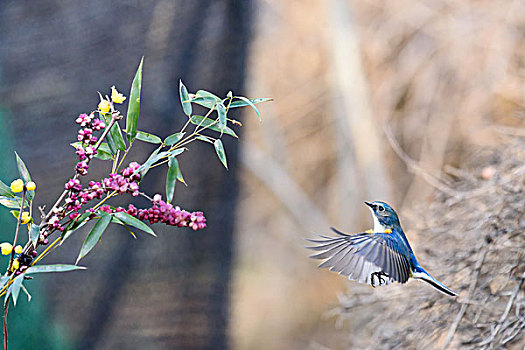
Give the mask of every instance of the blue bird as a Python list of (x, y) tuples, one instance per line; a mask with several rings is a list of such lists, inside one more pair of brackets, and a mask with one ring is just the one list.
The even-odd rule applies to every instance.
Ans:
[(450, 296), (458, 295), (438, 281), (422, 268), (417, 260), (403, 231), (397, 214), (388, 204), (380, 201), (373, 202), (365, 202), (372, 212), (374, 221), (374, 229), (366, 232), (348, 235), (333, 228), (330, 228), (341, 237), (336, 238), (324, 236), (319, 240), (309, 240), (317, 245), (307, 248), (321, 252), (310, 257), (317, 259), (327, 259), (318, 267), (327, 268), (358, 282), (369, 284), (374, 287), (389, 284), (395, 282), (405, 283), (411, 278), (423, 280), (441, 292)]

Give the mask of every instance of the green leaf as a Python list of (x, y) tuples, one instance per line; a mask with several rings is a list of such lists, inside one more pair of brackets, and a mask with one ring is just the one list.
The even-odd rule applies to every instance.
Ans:
[(271, 98), (259, 98), (247, 99), (244, 97), (237, 96), (239, 97), (233, 97), (238, 99), (240, 100), (234, 101), (232, 102), (229, 107), (232, 108), (242, 107), (246, 106), (250, 106), (261, 103), (269, 101), (273, 101), (273, 99)]
[[(112, 156), (111, 151), (107, 143), (104, 143), (99, 146), (99, 147), (96, 154), (93, 156), (96, 158), (105, 161), (103, 160), (108, 160), (113, 159), (113, 154)], [(106, 147), (101, 147), (104, 145)]]
[(214, 146), (217, 154), (220, 160), (225, 167), (227, 169), (228, 169), (226, 156), (223, 144), (221, 140), (220, 139), (216, 139), (214, 142)]
[(13, 299), (13, 303), (16, 307), (16, 304), (22, 283), (24, 279), (24, 275), (26, 275), (22, 273), (16, 277), (15, 278), (13, 282), (9, 288), (11, 291), (11, 292)]
[(218, 120), (219, 120), (218, 125), (218, 126), (221, 131), (222, 132), (226, 126), (227, 120), (227, 110), (223, 103), (221, 102), (217, 104)]
[(162, 143), (162, 139), (159, 137), (155, 135), (151, 134), (141, 131), (137, 131), (136, 138), (136, 139), (149, 143), (156, 144), (160, 144)]
[(3, 182), (0, 179), (0, 196), (11, 197), (15, 197), (15, 194), (11, 191), (10, 186), (8, 186)]
[(179, 155), (185, 151), (187, 149), (183, 147), (184, 148), (173, 149), (175, 150), (169, 151), (170, 157), (175, 157)]
[[(21, 198), (17, 197), (13, 198), (8, 198), (1, 196), (0, 197), (0, 204), (8, 208), (15, 209), (19, 209), (21, 204)], [(28, 202), (26, 200), (24, 203), (24, 208), (28, 206)]]
[(221, 100), (218, 96), (212, 93), (205, 90), (198, 90), (195, 95), (197, 97), (203, 97), (212, 99), (216, 102), (220, 102)]
[(76, 264), (92, 250), (99, 241), (101, 237), (105, 230), (108, 226), (111, 221), (111, 217), (108, 213), (100, 212), (101, 217), (100, 218), (93, 227), (87, 236), (81, 248), (81, 250), (77, 259)]
[(0, 289), (1, 289), (5, 286), (8, 281), (9, 281), (10, 277), (5, 275), (2, 275), (0, 278)]
[(126, 122), (126, 128), (127, 138), (130, 144), (133, 142), (137, 134), (137, 127), (139, 114), (140, 104), (140, 99), (142, 80), (142, 73), (143, 61), (144, 57), (142, 57), (138, 68), (131, 86), (131, 91), (130, 89), (128, 108)]
[(28, 291), (22, 283), (21, 288), (27, 296), (28, 300), (28, 302), (30, 302), (32, 298), (31, 294)]
[(191, 101), (193, 103), (195, 103), (207, 108), (210, 109), (214, 108), (217, 103), (221, 101), (221, 99), (217, 96), (207, 91), (203, 90), (199, 90), (193, 97)]
[(126, 224), (114, 216), (112, 216), (112, 218), (111, 222), (114, 223), (121, 225), (131, 234), (134, 239), (138, 238), (136, 236)]
[(179, 86), (179, 91), (180, 99), (184, 113), (189, 117), (192, 113), (192, 107), (189, 95), (186, 87), (183, 83), (181, 79), (180, 81)]
[(100, 151), (107, 153), (111, 153), (111, 151), (108, 144), (104, 142), (100, 144), (97, 150), (97, 152)]
[(57, 272), (66, 272), (76, 270), (81, 270), (86, 269), (86, 267), (74, 265), (64, 264), (54, 264), (50, 265), (35, 265), (30, 267), (26, 270), (26, 274), (44, 273)]
[(216, 100), (212, 98), (204, 97), (193, 97), (191, 101), (191, 102), (202, 106), (209, 109), (214, 109), (216, 104)]
[(30, 181), (31, 181), (31, 177), (27, 168), (24, 162), (23, 161), (15, 151), (18, 171), (22, 180), (26, 183)]
[(168, 165), (170, 165), (169, 166), (166, 178), (166, 192), (167, 202), (169, 203), (172, 201), (175, 190), (175, 188), (179, 171), (179, 166), (178, 161), (175, 157), (170, 158)]
[(116, 212), (110, 215), (112, 215), (113, 216), (130, 226), (134, 227), (143, 231), (155, 237), (157, 237), (157, 236), (151, 228), (143, 222), (136, 218), (124, 212)]
[(62, 231), (60, 245), (75, 231), (79, 229), (87, 223), (92, 213), (90, 212), (86, 212), (76, 218), (75, 219), (75, 220), (68, 224), (63, 232)]
[[(116, 142), (113, 138), (112, 134), (111, 132), (106, 135), (106, 137), (107, 143), (111, 154), (114, 155), (117, 153), (117, 147)], [(105, 121), (108, 126), (111, 121), (111, 116), (108, 114), (103, 113), (99, 113), (99, 114)]]
[(28, 227), (30, 228), (29, 234), (29, 238), (33, 245), (33, 247), (36, 247), (40, 232), (40, 228), (38, 225), (32, 224)]
[(200, 135), (199, 135), (195, 137), (196, 139), (207, 142), (208, 143), (214, 144), (213, 143), (213, 139), (210, 138), (206, 136)]
[[(257, 115), (260, 121), (261, 119), (260, 114), (257, 108), (252, 100), (245, 98), (247, 97), (239, 96), (234, 97), (238, 99), (245, 103), (244, 106), (248, 105), (253, 108)], [(240, 107), (244, 105), (234, 105), (239, 101), (235, 101), (230, 104), (230, 108)], [(256, 103), (264, 102), (265, 101), (261, 101), (264, 100), (266, 99), (253, 99), (255, 100), (262, 100)]]
[(146, 162), (139, 167), (136, 172), (140, 172), (142, 176), (143, 177), (155, 163), (163, 158), (167, 157), (170, 153), (171, 152), (165, 151), (159, 153), (160, 148), (159, 148), (155, 150), (154, 150)]
[(180, 133), (176, 133), (169, 136), (164, 140), (164, 144), (168, 146), (174, 145), (182, 139), (185, 133), (183, 132), (178, 132)]
[(126, 151), (126, 145), (119, 125), (118, 122), (115, 122), (110, 130), (109, 135), (110, 133), (112, 138), (115, 143), (116, 148), (121, 151)]
[(200, 125), (203, 127), (220, 133), (221, 132), (228, 135), (238, 138), (237, 134), (232, 129), (227, 126), (222, 130), (220, 128), (217, 124), (217, 121), (211, 119), (203, 116), (195, 115), (191, 117), (190, 122), (195, 125)]

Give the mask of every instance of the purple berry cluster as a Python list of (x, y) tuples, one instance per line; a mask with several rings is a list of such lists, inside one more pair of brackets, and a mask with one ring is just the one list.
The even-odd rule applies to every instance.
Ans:
[(68, 216), (72, 221), (79, 215), (79, 211), (83, 205), (92, 200), (97, 199), (101, 199), (103, 195), (115, 191), (119, 194), (128, 193), (134, 196), (138, 196), (139, 192), (139, 187), (138, 182), (141, 178), (140, 174), (135, 172), (141, 166), (136, 162), (131, 162), (128, 167), (124, 169), (119, 174), (111, 173), (109, 177), (102, 180), (102, 182), (90, 181), (87, 188), (83, 189), (78, 179), (74, 178), (69, 180), (65, 185), (65, 189), (70, 191), (65, 201), (66, 211), (73, 212)]
[(139, 191), (138, 181), (140, 181), (141, 177), (140, 173), (136, 172), (141, 165), (136, 162), (131, 162), (129, 166), (121, 171), (121, 174), (110, 174), (109, 177), (103, 180), (104, 187), (111, 190), (116, 191), (119, 193), (129, 193), (133, 196), (138, 196)]
[(78, 132), (77, 139), (82, 144), (76, 147), (76, 154), (79, 161), (75, 168), (76, 172), (80, 175), (87, 175), (89, 167), (88, 163), (91, 158), (97, 153), (94, 147), (98, 140), (96, 136), (93, 136), (93, 130), (99, 131), (105, 128), (106, 126), (105, 122), (99, 119), (94, 117), (94, 112), (88, 115), (84, 113), (79, 115), (76, 121), (82, 127)]
[(188, 227), (194, 230), (202, 229), (206, 227), (206, 219), (201, 211), (189, 212), (171, 204), (167, 203), (162, 200), (160, 195), (155, 195), (152, 207), (147, 209), (138, 209), (133, 204), (129, 204), (128, 209), (120, 207), (113, 209), (108, 205), (100, 207), (100, 210), (110, 213), (117, 212), (125, 212), (143, 221), (149, 221), (150, 224), (159, 223), (163, 223), (171, 226), (184, 227)]

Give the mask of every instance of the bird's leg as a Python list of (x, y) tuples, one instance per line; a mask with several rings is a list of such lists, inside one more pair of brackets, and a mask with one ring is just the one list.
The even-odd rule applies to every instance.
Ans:
[(371, 283), (372, 287), (375, 287), (374, 277), (376, 277), (378, 281), (378, 285), (380, 286), (386, 283), (386, 280), (382, 277), (388, 277), (388, 275), (382, 271), (376, 271), (378, 272), (373, 272), (371, 275)]

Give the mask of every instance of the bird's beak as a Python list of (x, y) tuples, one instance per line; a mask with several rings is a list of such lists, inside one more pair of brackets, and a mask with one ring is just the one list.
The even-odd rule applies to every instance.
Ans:
[(371, 208), (374, 209), (375, 205), (373, 203), (366, 201), (364, 203)]

